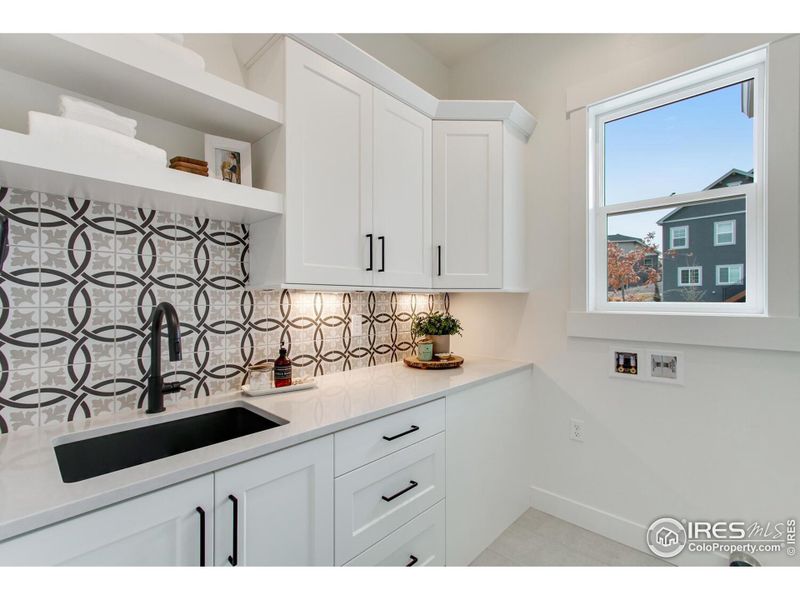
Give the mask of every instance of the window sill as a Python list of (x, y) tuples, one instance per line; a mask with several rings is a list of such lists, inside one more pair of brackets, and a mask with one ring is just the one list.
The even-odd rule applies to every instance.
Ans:
[(569, 337), (617, 340), (627, 340), (657, 344), (661, 343), (793, 352), (800, 352), (800, 318), (774, 317), (735, 314), (725, 315), (690, 314), (622, 313), (572, 311), (567, 314), (567, 333)]

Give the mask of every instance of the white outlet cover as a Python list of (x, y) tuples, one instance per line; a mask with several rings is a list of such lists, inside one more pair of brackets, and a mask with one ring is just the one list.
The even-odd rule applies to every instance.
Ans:
[[(678, 351), (663, 349), (648, 349), (646, 352), (646, 363), (644, 364), (647, 381), (651, 382), (678, 385), (684, 385), (685, 362), (683, 353)], [(654, 372), (654, 363), (671, 365), (675, 366), (664, 374), (663, 370), (668, 367), (662, 367), (662, 373)]]
[[(570, 419), (570, 429), (569, 434), (570, 440), (580, 442), (584, 442), (585, 438), (584, 421), (580, 419)], [(580, 432), (576, 434), (576, 430)]]
[(358, 313), (353, 313), (351, 316), (351, 335), (354, 337), (358, 337), (363, 335), (362, 318), (362, 314)]

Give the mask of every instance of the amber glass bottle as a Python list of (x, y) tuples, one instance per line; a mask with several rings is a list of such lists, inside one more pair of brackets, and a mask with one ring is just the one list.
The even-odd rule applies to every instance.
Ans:
[(273, 373), (274, 375), (274, 387), (282, 387), (292, 385), (292, 364), (287, 355), (287, 351), (284, 347), (283, 343), (281, 343), (280, 353), (279, 358), (275, 360)]

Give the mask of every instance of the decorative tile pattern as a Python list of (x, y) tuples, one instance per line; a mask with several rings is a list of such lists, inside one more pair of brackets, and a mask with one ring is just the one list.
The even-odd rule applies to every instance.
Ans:
[(0, 273), (0, 433), (57, 422), (87, 418), (105, 412), (135, 410), (145, 403), (147, 375), (150, 367), (149, 322), (153, 307), (161, 301), (172, 301), (180, 315), (183, 353), (182, 361), (169, 363), (166, 345), (162, 344), (162, 373), (170, 380), (179, 380), (186, 389), (178, 395), (166, 396), (168, 402), (238, 389), (246, 380), (247, 366), (277, 357), (281, 342), (286, 346), (295, 366), (294, 376), (318, 375), (396, 361), (415, 348), (410, 332), (411, 317), (434, 310), (448, 311), (449, 299), (445, 294), (407, 294), (372, 292), (336, 293), (249, 290), (249, 231), (246, 225), (0, 187), (0, 213), (9, 219), (10, 249)]

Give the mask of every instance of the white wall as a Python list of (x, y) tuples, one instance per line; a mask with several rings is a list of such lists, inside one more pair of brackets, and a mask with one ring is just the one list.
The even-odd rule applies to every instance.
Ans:
[(449, 69), (428, 51), (412, 39), (404, 34), (379, 34), (360, 33), (356, 34), (341, 34), (346, 39), (393, 69), (434, 96), (441, 99), (449, 98)]
[(234, 51), (231, 34), (192, 34), (186, 33), (184, 37), (184, 46), (203, 56), (206, 64), (206, 71), (239, 85), (245, 85), (238, 59)]
[[(800, 354), (673, 345), (686, 355), (685, 387), (622, 381), (608, 378), (609, 342), (566, 337), (566, 314), (570, 305), (570, 252), (584, 252), (570, 245), (569, 126), (565, 106), (567, 89), (613, 72), (637, 71), (638, 63), (722, 46), (741, 45), (744, 50), (754, 38), (700, 36), (564, 35), (511, 36), (451, 69), (450, 97), (517, 100), (540, 120), (527, 149), (526, 183), (529, 197), (528, 231), (529, 269), (533, 292), (527, 295), (451, 294), (451, 310), (464, 322), (466, 334), (455, 342), (456, 351), (534, 360), (536, 419), (531, 431), (535, 443), (534, 504), (629, 544), (643, 547), (643, 528), (659, 515), (715, 519), (780, 520), (800, 514), (800, 478), (797, 473), (800, 414)], [(569, 418), (585, 419), (585, 444), (568, 440)], [(798, 564), (784, 555), (766, 555), (762, 562)], [(715, 557), (705, 557), (707, 563), (721, 560)]]

